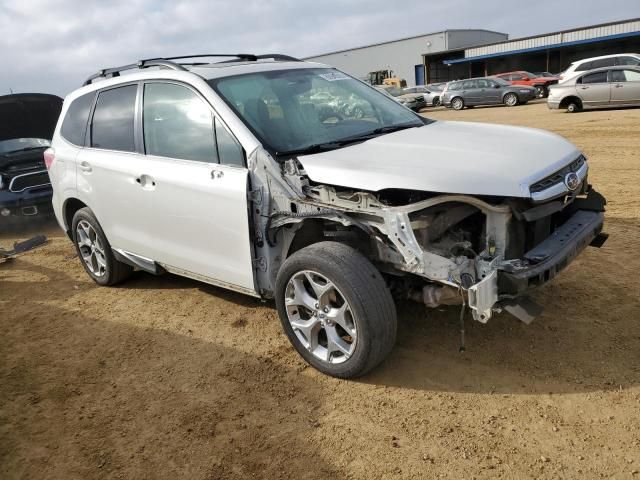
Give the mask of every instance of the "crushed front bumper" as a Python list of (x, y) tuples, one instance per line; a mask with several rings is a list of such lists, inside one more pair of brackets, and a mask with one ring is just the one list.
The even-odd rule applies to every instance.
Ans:
[(551, 280), (563, 269), (583, 250), (590, 244), (601, 247), (607, 237), (602, 231), (605, 213), (597, 211), (579, 210), (546, 239), (525, 254), (523, 260), (515, 262), (507, 262), (501, 267), (498, 277), (498, 289), (501, 295), (514, 296), (521, 295), (531, 288), (538, 286)]

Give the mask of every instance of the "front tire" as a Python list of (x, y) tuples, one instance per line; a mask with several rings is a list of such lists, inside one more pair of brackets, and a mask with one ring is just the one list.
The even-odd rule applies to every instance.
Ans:
[(316, 369), (328, 375), (340, 378), (353, 378), (365, 374), (384, 360), (392, 349), (395, 342), (397, 322), (396, 312), (392, 297), (381, 274), (364, 255), (351, 247), (335, 242), (321, 242), (299, 250), (288, 258), (281, 267), (276, 280), (276, 304), (283, 328), (290, 341), (301, 356)]
[(509, 107), (517, 106), (518, 102), (518, 98), (516, 94), (512, 93), (509, 93), (505, 95), (504, 100), (504, 104)]
[(116, 260), (109, 243), (103, 231), (94, 214), (87, 206), (78, 210), (73, 217), (72, 226), (73, 241), (78, 255), (85, 270), (96, 283), (103, 286), (109, 286), (121, 282), (130, 276), (133, 271), (132, 267)]
[(569, 113), (576, 113), (581, 111), (582, 109), (582, 105), (577, 101), (571, 101), (567, 106), (566, 111)]

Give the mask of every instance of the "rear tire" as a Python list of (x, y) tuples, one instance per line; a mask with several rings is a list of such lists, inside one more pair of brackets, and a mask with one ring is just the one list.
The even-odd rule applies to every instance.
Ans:
[(546, 90), (545, 86), (539, 85), (537, 86), (535, 86), (536, 92), (536, 98), (542, 98), (546, 97)]
[(461, 110), (465, 107), (464, 100), (460, 97), (456, 97), (452, 99), (451, 104), (451, 105), (454, 110)]
[(397, 321), (395, 304), (381, 274), (364, 255), (351, 247), (337, 242), (320, 242), (297, 251), (284, 262), (277, 275), (275, 296), (277, 308), (284, 331), (298, 353), (312, 366), (323, 373), (340, 378), (353, 378), (365, 374), (383, 361), (395, 344)]
[(132, 267), (116, 260), (110, 245), (101, 227), (94, 214), (87, 206), (78, 210), (73, 216), (71, 232), (76, 251), (87, 274), (98, 284), (104, 286), (114, 285), (121, 282), (130, 276), (133, 271)]

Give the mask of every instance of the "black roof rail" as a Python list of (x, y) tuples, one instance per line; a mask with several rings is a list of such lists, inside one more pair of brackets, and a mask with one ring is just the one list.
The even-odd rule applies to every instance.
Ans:
[(83, 86), (91, 84), (95, 79), (102, 78), (111, 78), (120, 76), (120, 72), (136, 68), (140, 69), (157, 66), (185, 72), (187, 69), (182, 65), (189, 65), (194, 66), (208, 64), (205, 62), (185, 63), (174, 62), (174, 60), (215, 57), (228, 57), (232, 59), (221, 62), (256, 61), (266, 59), (271, 59), (275, 61), (289, 61), (302, 62), (302, 60), (287, 55), (277, 54), (264, 54), (260, 55), (239, 53), (241, 54), (202, 54), (179, 56), (141, 60), (135, 63), (122, 66), (103, 69), (88, 78), (83, 84)]
[(188, 71), (185, 67), (179, 64), (165, 59), (160, 58), (156, 59), (151, 59), (141, 60), (135, 63), (122, 66), (109, 68), (98, 71), (97, 73), (89, 77), (83, 84), (83, 86), (90, 85), (96, 78), (105, 78), (109, 77), (111, 78), (120, 76), (120, 72), (136, 68), (140, 69), (157, 66), (182, 71)]
[(290, 61), (301, 62), (302, 60), (287, 55), (279, 54), (263, 54), (259, 55), (253, 54), (240, 53), (236, 54), (202, 54), (181, 56), (165, 57), (166, 60), (172, 60), (196, 58), (217, 57), (229, 57), (233, 59), (224, 62), (250, 61), (256, 61), (264, 59), (271, 59), (275, 61)]

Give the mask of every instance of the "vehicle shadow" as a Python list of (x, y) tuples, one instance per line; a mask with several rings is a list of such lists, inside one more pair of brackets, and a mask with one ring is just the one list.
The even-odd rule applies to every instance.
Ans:
[(0, 461), (3, 478), (208, 478), (212, 479), (255, 478), (338, 478), (338, 472), (318, 454), (311, 440), (318, 424), (323, 398), (320, 386), (294, 368), (257, 355), (165, 329), (144, 328), (131, 322), (113, 321), (107, 312), (104, 318), (58, 307), (36, 295), (25, 301), (25, 292), (38, 292), (53, 287), (57, 296), (74, 295), (68, 284), (74, 280), (65, 273), (17, 260), (11, 267), (16, 275), (23, 271), (32, 272), (32, 281), (14, 281), (17, 276), (2, 284), (0, 302), (4, 306), (0, 321), (3, 334), (0, 338), (0, 422), (3, 426), (0, 438)]
[(18, 219), (8, 219), (0, 217), (0, 240), (17, 238), (15, 236), (24, 237), (31, 236), (42, 233), (48, 236), (63, 236), (64, 232), (59, 227), (53, 215), (39, 215), (39, 216), (16, 218)]

